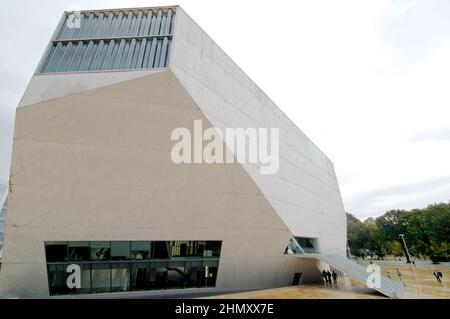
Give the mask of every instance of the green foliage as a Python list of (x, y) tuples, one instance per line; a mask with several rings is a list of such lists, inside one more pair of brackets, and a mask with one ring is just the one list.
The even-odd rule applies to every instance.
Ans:
[(347, 222), (348, 242), (353, 255), (360, 256), (375, 255), (382, 258), (386, 255), (402, 256), (406, 255), (405, 249), (400, 238), (400, 234), (404, 234), (411, 255), (441, 256), (446, 253), (449, 253), (450, 243), (450, 204), (441, 203), (430, 205), (424, 209), (415, 209), (410, 211), (400, 210), (392, 210), (375, 219), (370, 218), (362, 222), (352, 215), (347, 213)]

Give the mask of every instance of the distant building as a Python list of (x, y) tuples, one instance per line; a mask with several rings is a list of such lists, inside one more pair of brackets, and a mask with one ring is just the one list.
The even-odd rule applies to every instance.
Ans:
[[(162, 7), (84, 11), (80, 14), (80, 28), (76, 27), (77, 16), (70, 12), (64, 14), (17, 109), (12, 161), (12, 190), (8, 200), (3, 264), (0, 273), (0, 295), (8, 297), (46, 297), (51, 295), (155, 290), (164, 294), (167, 289), (217, 291), (268, 288), (321, 280), (319, 252), (346, 257), (346, 218), (333, 164), (180, 7)], [(201, 120), (205, 127), (221, 130), (228, 128), (279, 128), (279, 170), (272, 174), (261, 174), (259, 166), (246, 162), (231, 164), (175, 164), (171, 158), (171, 133), (179, 127), (192, 129), (195, 120)], [(267, 45), (280, 45), (280, 57), (290, 44), (277, 43), (276, 39), (267, 39)], [(251, 46), (252, 34), (244, 30), (235, 37), (246, 37)], [(67, 283), (74, 278), (73, 287)]]

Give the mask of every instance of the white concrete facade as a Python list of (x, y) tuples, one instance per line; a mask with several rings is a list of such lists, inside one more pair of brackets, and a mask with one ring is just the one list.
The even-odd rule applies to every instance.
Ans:
[(293, 234), (297, 236), (319, 238), (321, 250), (345, 255), (346, 230), (345, 213), (333, 165), (329, 160), (325, 159), (327, 169), (323, 169), (314, 159), (313, 144), (256, 85), (213, 41), (183, 10), (179, 8), (177, 15), (171, 69), (215, 128), (222, 129), (226, 127), (275, 127), (280, 129), (280, 171), (273, 175), (261, 175), (258, 168), (244, 163), (244, 167)]
[[(222, 240), (222, 246), (216, 290), (252, 289), (290, 285), (296, 272), (304, 272), (304, 282), (317, 280), (320, 276), (315, 260), (283, 255), (289, 239), (293, 236), (317, 238), (321, 250), (344, 255), (346, 237), (345, 214), (333, 166), (325, 157), (321, 163), (315, 158), (316, 147), (232, 61), (182, 9), (177, 7), (169, 68), (154, 70), (86, 72), (34, 75), (17, 111), (13, 146), (11, 191), (9, 195), (2, 266), (0, 273), (0, 297), (49, 297), (44, 241), (121, 240)], [(280, 129), (280, 168), (277, 174), (261, 175), (258, 166), (247, 164), (174, 164), (169, 156), (174, 142), (169, 139), (173, 129), (179, 127), (192, 128), (194, 120), (202, 119), (204, 126), (220, 128), (276, 127)]]

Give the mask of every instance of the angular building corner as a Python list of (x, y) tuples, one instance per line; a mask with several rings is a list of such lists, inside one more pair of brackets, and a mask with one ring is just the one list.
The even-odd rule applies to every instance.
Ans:
[[(9, 195), (0, 281), (0, 295), (4, 297), (47, 297), (52, 295), (150, 291), (160, 295), (175, 288), (180, 293), (196, 291), (227, 291), (287, 286), (296, 278), (308, 283), (320, 280), (321, 254), (344, 258), (346, 249), (346, 218), (333, 164), (282, 112), (180, 7), (118, 9), (81, 12), (81, 28), (68, 28), (67, 23), (70, 13), (65, 13), (17, 109), (12, 162), (12, 188)], [(276, 127), (280, 129), (279, 168), (278, 173), (263, 175), (255, 164), (175, 164), (171, 159), (171, 132), (178, 127), (192, 129), (195, 120), (202, 120), (204, 128)], [(68, 287), (68, 265), (77, 264), (81, 278), (80, 287)]]

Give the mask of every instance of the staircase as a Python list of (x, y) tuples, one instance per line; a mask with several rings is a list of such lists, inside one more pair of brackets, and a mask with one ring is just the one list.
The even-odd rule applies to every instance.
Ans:
[[(366, 272), (366, 267), (359, 264), (351, 260), (344, 256), (331, 254), (315, 254), (309, 257), (314, 257), (319, 259), (325, 263), (336, 268), (346, 274), (350, 277), (366, 285), (367, 279), (371, 273)], [(405, 292), (406, 288), (402, 282), (398, 281), (394, 281), (387, 278), (388, 277), (381, 276), (381, 288), (372, 288), (387, 296), (393, 298), (401, 298)]]

